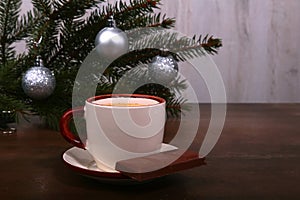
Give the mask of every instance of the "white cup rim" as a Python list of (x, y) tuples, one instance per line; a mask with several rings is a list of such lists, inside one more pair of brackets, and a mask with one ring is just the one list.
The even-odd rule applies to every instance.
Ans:
[(127, 109), (130, 107), (122, 106), (116, 106), (102, 105), (94, 102), (102, 99), (113, 98), (123, 97), (121, 98), (140, 98), (153, 100), (157, 102), (158, 103), (153, 104), (138, 106), (133, 106), (129, 108), (132, 109), (136, 109), (147, 108), (152, 107), (159, 106), (166, 103), (165, 99), (153, 95), (135, 94), (106, 94), (104, 95), (100, 95), (88, 98), (86, 101), (86, 103), (96, 107), (107, 108), (111, 109), (112, 107), (115, 109)]

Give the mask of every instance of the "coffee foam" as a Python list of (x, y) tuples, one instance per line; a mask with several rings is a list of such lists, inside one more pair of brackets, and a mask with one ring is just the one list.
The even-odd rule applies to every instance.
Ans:
[(107, 98), (94, 101), (93, 100), (93, 104), (96, 104), (101, 106), (105, 106), (124, 107), (136, 107), (151, 106), (157, 104), (159, 104), (159, 102), (155, 100), (146, 98), (139, 98), (121, 97), (116, 97), (112, 98)]

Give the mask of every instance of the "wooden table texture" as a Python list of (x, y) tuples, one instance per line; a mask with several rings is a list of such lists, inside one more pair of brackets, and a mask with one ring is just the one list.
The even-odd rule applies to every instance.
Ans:
[[(20, 125), (16, 134), (10, 135), (0, 134), (0, 200), (13, 199), (114, 199), (122, 200), (149, 199), (165, 200), (231, 199), (300, 199), (300, 104), (229, 104), (224, 128), (221, 137), (213, 150), (206, 158), (207, 165), (183, 171), (144, 183), (135, 185), (129, 184), (110, 184), (78, 175), (65, 166), (62, 160), (62, 154), (71, 147), (62, 137), (59, 132), (50, 130), (37, 124)], [(191, 148), (197, 148), (199, 142), (207, 130), (211, 114), (210, 104), (204, 104), (200, 106), (201, 117), (198, 137)], [(172, 119), (167, 121), (165, 142), (171, 140), (173, 134), (177, 129), (180, 120)]]

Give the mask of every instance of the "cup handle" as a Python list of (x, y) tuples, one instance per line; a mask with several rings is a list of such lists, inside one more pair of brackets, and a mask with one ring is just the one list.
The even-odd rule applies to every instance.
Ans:
[(85, 149), (85, 146), (78, 136), (71, 132), (70, 127), (69, 129), (69, 124), (72, 118), (73, 118), (73, 114), (77, 113), (81, 113), (84, 112), (84, 107), (80, 107), (80, 108), (71, 109), (65, 112), (61, 118), (60, 121), (60, 131), (63, 137), (70, 143), (75, 146), (79, 148)]

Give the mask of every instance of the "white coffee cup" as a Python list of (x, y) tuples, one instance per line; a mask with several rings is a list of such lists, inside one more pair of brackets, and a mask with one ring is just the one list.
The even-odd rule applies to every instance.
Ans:
[[(164, 99), (155, 96), (132, 94), (110, 94), (97, 96), (87, 99), (84, 108), (69, 110), (62, 117), (60, 123), (61, 132), (65, 139), (77, 147), (86, 149), (93, 157), (98, 167), (102, 169), (109, 170), (115, 169), (116, 163), (119, 161), (148, 155), (159, 152), (162, 145), (166, 116), (165, 105), (166, 103)], [(71, 132), (69, 128), (69, 122), (74, 112), (83, 112), (86, 120), (86, 128), (87, 130), (86, 141), (83, 141)]]

